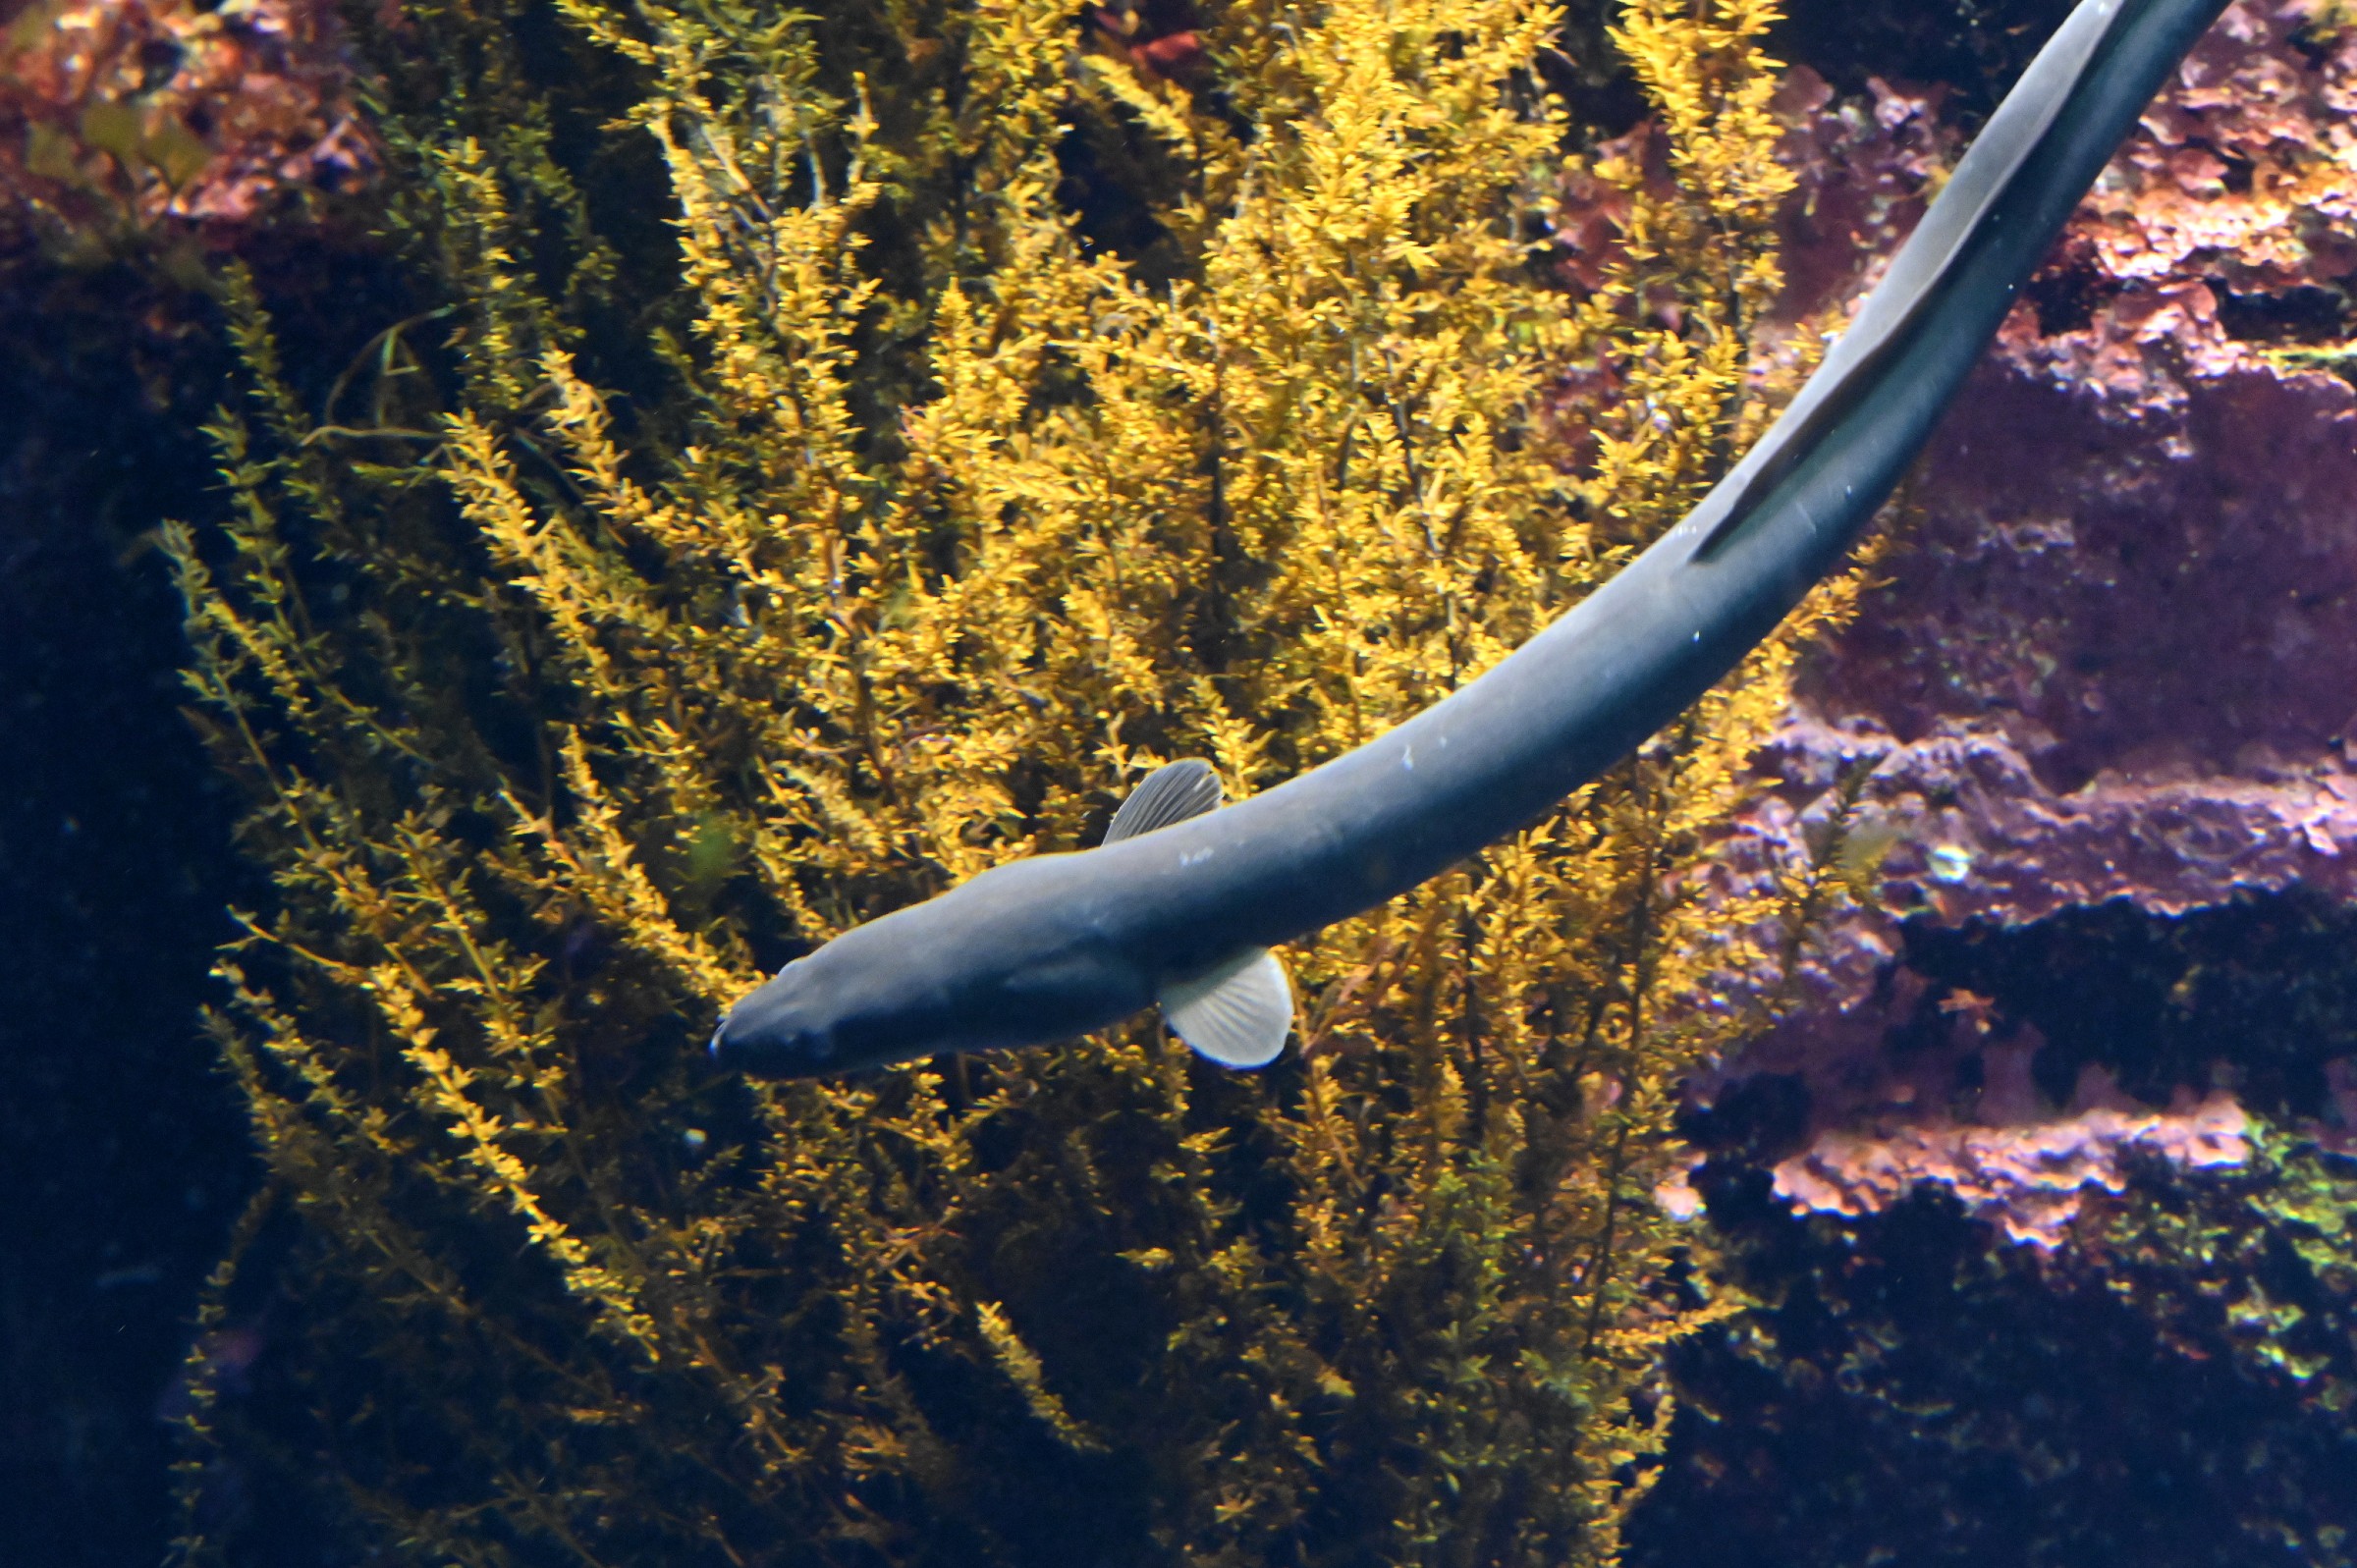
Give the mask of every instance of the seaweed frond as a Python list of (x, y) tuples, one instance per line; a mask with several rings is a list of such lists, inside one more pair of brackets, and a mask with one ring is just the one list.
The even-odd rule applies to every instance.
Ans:
[[(1714, 478), (1752, 406), (1746, 335), (1776, 282), (1765, 4), (1631, 0), (1618, 34), (1671, 147), (1672, 187), (1607, 160), (1633, 213), (1619, 270), (1579, 302), (1551, 283), (1540, 209), (1578, 136), (1533, 69), (1562, 19), (1537, 0), (1243, 0), (1194, 11), (1184, 52), (1039, 0), (766, 8), (736, 0), (561, 0), (556, 24), (482, 0), (406, 7), (373, 90), (402, 192), (388, 220), (419, 297), (293, 357), (243, 274), (221, 290), (250, 394), (216, 419), (226, 514), (165, 537), (189, 605), (191, 689), (278, 892), (224, 959), (224, 1042), (282, 1200), (301, 1222), (270, 1387), (189, 1422), (399, 1550), (479, 1563), (1605, 1562), (1668, 1423), (1660, 1348), (1723, 1311), (1659, 1205), (1678, 1080), (1745, 1026), (1710, 999), (1764, 912), (1714, 901), (1701, 872), (1811, 629), (1846, 604), (1837, 585), (1669, 732), (1535, 828), (1302, 950), (1304, 1049), (1258, 1078), (1222, 1075), (1142, 1024), (1064, 1048), (784, 1088), (710, 1082), (697, 1050), (720, 1010), (783, 958), (1008, 858), (1090, 842), (1124, 790), (1164, 758), (1203, 754), (1246, 791), (1348, 749), (1476, 676), (1585, 593)], [(1546, 410), (1576, 362), (1611, 365), (1631, 400), (1574, 473)]]

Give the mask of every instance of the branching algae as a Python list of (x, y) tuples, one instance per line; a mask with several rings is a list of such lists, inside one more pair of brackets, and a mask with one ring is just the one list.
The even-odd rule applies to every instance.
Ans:
[[(1694, 870), (1810, 628), (1846, 602), (1837, 584), (1640, 757), (1482, 857), (1294, 953), (1303, 1048), (1257, 1078), (1226, 1076), (1142, 1025), (1072, 1048), (780, 1087), (712, 1080), (700, 1048), (721, 1008), (786, 957), (1006, 859), (1093, 840), (1120, 796), (1164, 759), (1203, 755), (1242, 793), (1343, 752), (1485, 670), (1686, 510), (1757, 425), (1745, 333), (1777, 283), (1764, 0), (1631, 0), (1617, 32), (1671, 145), (1673, 191), (1608, 162), (1629, 198), (1624, 260), (1580, 303), (1552, 289), (1531, 223), (1573, 139), (1535, 70), (1561, 19), (1529, 0), (1357, 0), (1206, 10), (1198, 71), (1166, 74), (1061, 4), (556, 7), (560, 16), (426, 0), (377, 39), (379, 114), (402, 183), (387, 226), (418, 281), (348, 363), (307, 364), (242, 274), (222, 288), (251, 395), (214, 424), (230, 505), (217, 528), (175, 531), (203, 723), (254, 802), (244, 832), (278, 888), (220, 969), (235, 1001), (214, 1023), (271, 1172), (240, 1242), (287, 1231), (262, 1389), (231, 1403), (198, 1378), (184, 1483), (191, 1557), (236, 1551), (212, 1480), (319, 1494), (348, 1528), (416, 1560), (502, 1563), (1562, 1563), (1606, 1560), (1667, 1420), (1655, 1350), (1715, 1311), (1648, 1195), (1669, 1162), (1672, 1085), (1740, 1026), (1696, 1000), (1748, 912), (1702, 906)], [(1541, 410), (1554, 374), (1575, 359), (1608, 365), (1627, 397), (1574, 474)], [(1116, 195), (1139, 243), (1089, 238)], [(1097, 209), (1069, 195), (1084, 151)], [(237, 1253), (205, 1312), (230, 1311)]]

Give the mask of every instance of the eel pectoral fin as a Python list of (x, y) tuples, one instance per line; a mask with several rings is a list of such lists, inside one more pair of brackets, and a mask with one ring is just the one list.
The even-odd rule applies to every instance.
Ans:
[(1212, 810), (1222, 803), (1222, 785), (1210, 763), (1192, 758), (1171, 762), (1147, 778), (1121, 805), (1102, 841), (1108, 843), (1142, 835)]
[[(1278, 1057), (1292, 1025), (1293, 1000), (1284, 963), (1266, 948), (1252, 947), (1240, 950), (1197, 975), (1164, 984), (1156, 997), (1165, 1020), (1186, 1045), (1208, 1059), (1232, 1068), (1258, 1068)], [(1182, 759), (1167, 764), (1150, 776), (1123, 802), (1105, 836), (1106, 844), (1146, 834), (1212, 810), (1222, 803), (1222, 786), (1212, 765), (1199, 759)]]
[(1157, 999), (1165, 1020), (1186, 1045), (1204, 1057), (1233, 1069), (1264, 1067), (1281, 1054), (1293, 1020), (1293, 1001), (1288, 976), (1281, 960), (1267, 948), (1246, 948), (1200, 975), (1165, 984)]

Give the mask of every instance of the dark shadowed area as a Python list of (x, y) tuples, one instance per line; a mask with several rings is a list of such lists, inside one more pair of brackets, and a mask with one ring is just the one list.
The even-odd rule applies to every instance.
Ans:
[(223, 907), (238, 882), (227, 835), (231, 811), (180, 711), (178, 607), (159, 557), (141, 543), (163, 507), (198, 505), (205, 473), (194, 430), (209, 381), (189, 339), (155, 334), (115, 312), (145, 292), (135, 278), (74, 280), (0, 307), (0, 1563), (112, 1566), (155, 1562), (164, 1548), (168, 1432), (160, 1419), (186, 1349), (195, 1292), (252, 1180), (240, 1112), (197, 1030), (212, 946), (228, 933)]

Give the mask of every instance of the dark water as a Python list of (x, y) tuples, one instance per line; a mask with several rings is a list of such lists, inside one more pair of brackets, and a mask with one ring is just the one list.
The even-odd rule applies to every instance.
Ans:
[(238, 885), (225, 800), (180, 713), (178, 612), (158, 556), (138, 543), (163, 504), (187, 505), (203, 491), (193, 421), (211, 383), (204, 356), (170, 344), (139, 346), (80, 288), (16, 300), (0, 316), (0, 1565), (143, 1564), (159, 1559), (165, 1541), (166, 1429), (158, 1419), (185, 1348), (195, 1292), (254, 1176), (236, 1107), (196, 1031), (212, 946), (227, 933), (223, 906)]

